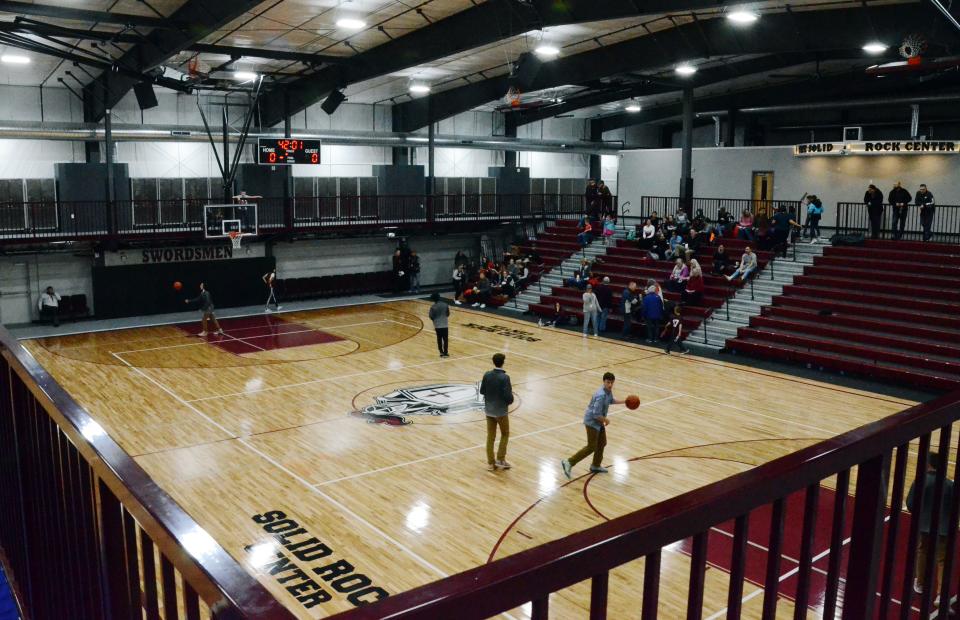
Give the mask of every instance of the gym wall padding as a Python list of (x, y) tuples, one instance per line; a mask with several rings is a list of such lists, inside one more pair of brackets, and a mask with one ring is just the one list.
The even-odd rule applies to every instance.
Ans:
[[(189, 309), (197, 310), (198, 305), (184, 305), (184, 299), (192, 299), (198, 295), (200, 282), (206, 283), (216, 308), (224, 308), (263, 304), (268, 295), (261, 277), (275, 266), (275, 257), (198, 262), (104, 267), (93, 267), (94, 310), (97, 318), (111, 318), (179, 312)], [(175, 281), (181, 281), (184, 287), (178, 292), (172, 287)]]

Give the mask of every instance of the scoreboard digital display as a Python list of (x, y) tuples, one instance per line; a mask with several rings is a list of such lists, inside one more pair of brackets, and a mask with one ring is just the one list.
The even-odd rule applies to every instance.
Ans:
[(258, 163), (263, 165), (320, 164), (321, 140), (303, 140), (292, 138), (258, 138)]

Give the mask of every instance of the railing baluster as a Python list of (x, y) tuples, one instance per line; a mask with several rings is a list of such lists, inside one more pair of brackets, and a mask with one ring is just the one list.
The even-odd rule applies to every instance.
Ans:
[(605, 620), (607, 616), (608, 582), (609, 576), (609, 571), (593, 576), (591, 584), (590, 611), (589, 616), (590, 620)]
[(199, 597), (195, 591), (188, 582), (184, 581), (183, 584), (183, 591), (184, 605), (186, 620), (200, 620), (199, 605)]
[(705, 574), (707, 555), (707, 546), (709, 534), (709, 529), (694, 536), (693, 540), (689, 581), (687, 608), (687, 620), (698, 620), (702, 617)]
[(176, 580), (173, 565), (162, 553), (160, 556), (164, 619), (167, 620), (179, 620), (179, 613), (177, 601)]
[(798, 571), (798, 581), (794, 614), (795, 620), (805, 620), (807, 613), (814, 540), (815, 539), (817, 515), (820, 486), (819, 482), (807, 487), (804, 506), (803, 527), (801, 538), (801, 545)]
[[(911, 520), (906, 554), (904, 559), (905, 563), (904, 578), (901, 600), (901, 610), (899, 615), (902, 620), (908, 620), (910, 613), (910, 602), (913, 596), (912, 583), (916, 574), (916, 552), (918, 548), (920, 520), (914, 516), (922, 510), (924, 499), (924, 492), (925, 464), (929, 450), (931, 438), (930, 433), (926, 433), (920, 439), (916, 465), (916, 474), (914, 480), (915, 490), (914, 505), (915, 511), (911, 511)], [(900, 510), (901, 505), (894, 508)]]
[(762, 620), (775, 620), (778, 598), (785, 509), (785, 500), (781, 498), (773, 502), (770, 526), (770, 537), (768, 545), (766, 575), (765, 574)]
[(749, 521), (749, 512), (736, 518), (734, 528), (734, 537), (731, 563), (730, 580), (728, 589), (727, 620), (739, 620), (741, 614), (745, 569), (748, 543)]
[[(920, 618), (929, 618), (931, 606), (936, 588), (932, 586), (937, 580), (935, 573), (937, 552), (940, 541), (941, 508), (943, 503), (943, 492), (945, 484), (947, 465), (947, 459), (950, 449), (951, 430), (950, 426), (945, 426), (940, 429), (938, 452), (940, 458), (935, 475), (934, 496), (930, 498), (931, 506), (930, 530), (925, 537), (926, 547), (928, 551), (924, 565), (918, 568), (918, 575), (924, 575), (925, 588), (921, 596), (920, 613)], [(922, 464), (918, 463), (918, 469)]]
[(662, 550), (658, 550), (645, 556), (644, 565), (643, 594), (641, 620), (656, 620), (658, 615), (659, 583), (660, 578), (661, 556)]
[[(943, 571), (941, 577), (941, 601), (952, 601), (952, 594), (957, 591), (951, 579), (955, 561), (955, 553), (954, 549), (956, 543), (958, 523), (960, 523), (960, 493), (955, 485), (954, 488), (947, 530), (948, 534), (945, 543), (945, 558)], [(959, 441), (957, 451), (954, 457), (955, 463), (952, 480), (956, 483), (960, 478), (960, 443)], [(942, 605), (938, 615), (938, 620), (948, 620), (950, 604)]]
[(831, 620), (834, 618), (838, 596), (840, 574), (846, 518), (847, 497), (849, 490), (849, 484), (850, 470), (845, 470), (837, 474), (837, 480), (832, 523), (831, 536), (823, 612), (823, 618)]
[(153, 544), (151, 540), (142, 529), (138, 528), (141, 552), (141, 574), (143, 575), (144, 595), (144, 608), (147, 620), (159, 620), (157, 587), (154, 552)]
[(853, 530), (844, 597), (843, 620), (861, 620), (872, 617), (876, 596), (876, 584), (881, 551), (888, 476), (891, 452), (886, 452), (858, 465), (853, 522)]
[(532, 601), (532, 607), (531, 620), (548, 620), (549, 616), (549, 595), (546, 595), (541, 598)]

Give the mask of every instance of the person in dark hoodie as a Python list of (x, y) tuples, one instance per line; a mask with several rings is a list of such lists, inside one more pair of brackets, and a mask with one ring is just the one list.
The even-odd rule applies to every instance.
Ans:
[(866, 204), (870, 225), (870, 233), (872, 239), (880, 239), (882, 230), (884, 210), (884, 196), (874, 184), (870, 184), (864, 195), (863, 203)]
[(894, 239), (898, 240), (902, 238), (904, 231), (909, 208), (912, 198), (908, 190), (902, 187), (901, 182), (898, 181), (888, 195), (888, 203), (892, 205), (893, 209), (893, 219), (891, 227), (893, 230)]

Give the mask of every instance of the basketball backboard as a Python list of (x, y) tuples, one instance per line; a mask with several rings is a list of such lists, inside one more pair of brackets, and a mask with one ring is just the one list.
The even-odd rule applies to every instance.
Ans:
[(257, 204), (249, 204), (204, 205), (204, 232), (206, 238), (227, 238), (231, 232), (238, 232), (245, 236), (258, 235)]

